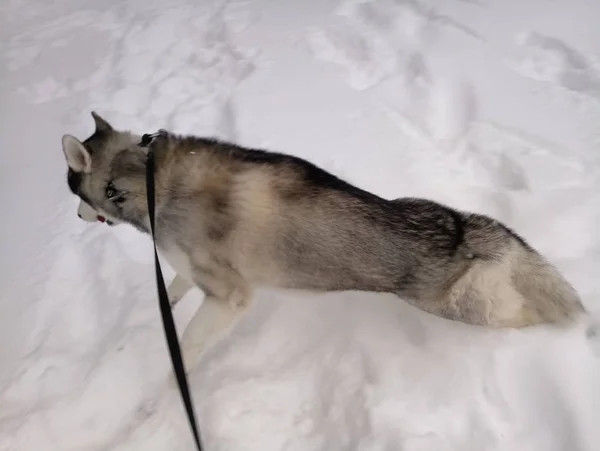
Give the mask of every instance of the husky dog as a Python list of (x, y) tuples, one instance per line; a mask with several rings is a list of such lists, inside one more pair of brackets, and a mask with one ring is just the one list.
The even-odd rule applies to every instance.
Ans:
[[(204, 347), (233, 326), (250, 305), (252, 286), (267, 285), (276, 287), (326, 291), (357, 290), (394, 293), (428, 313), (469, 324), (494, 327), (520, 327), (543, 323), (565, 324), (585, 311), (576, 292), (554, 267), (512, 230), (488, 216), (458, 211), (427, 199), (409, 198), (387, 200), (353, 186), (305, 160), (285, 154), (244, 148), (227, 142), (191, 136), (181, 136), (166, 132), (157, 136), (150, 144), (156, 163), (156, 238), (159, 251), (178, 274), (168, 289), (173, 306), (193, 285), (203, 289), (206, 298), (184, 335), (183, 349), (199, 353)], [(70, 135), (63, 135), (62, 144), (68, 167), (68, 185), (81, 200), (79, 215), (86, 220), (105, 220), (111, 224), (126, 223), (147, 234), (149, 230), (145, 175), (148, 149), (139, 145), (141, 136), (115, 128), (93, 111), (96, 131), (83, 142)], [(185, 344), (186, 334), (193, 334), (193, 351)]]

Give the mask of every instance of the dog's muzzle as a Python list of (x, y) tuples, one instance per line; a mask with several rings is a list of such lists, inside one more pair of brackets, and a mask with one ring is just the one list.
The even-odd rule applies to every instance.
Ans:
[(103, 216), (98, 214), (90, 205), (81, 200), (78, 209), (77, 213), (79, 218), (87, 222), (100, 222), (105, 223), (110, 226), (114, 225), (114, 222), (107, 219)]
[[(96, 216), (97, 221), (104, 223), (104, 221), (107, 225), (112, 226), (114, 225), (114, 222), (105, 218), (104, 216), (98, 215)], [(81, 219), (83, 219), (82, 215), (78, 213), (78, 217)]]

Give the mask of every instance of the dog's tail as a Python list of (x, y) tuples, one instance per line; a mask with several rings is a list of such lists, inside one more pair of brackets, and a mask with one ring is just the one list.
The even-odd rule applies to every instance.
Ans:
[[(516, 323), (511, 325), (516, 327), (543, 323), (560, 324), (572, 323), (586, 313), (585, 309), (577, 292), (556, 268), (522, 238), (505, 226), (489, 217), (472, 214), (465, 217), (465, 245), (484, 263), (490, 260), (499, 278), (503, 278), (512, 288), (522, 304)], [(500, 299), (500, 303), (509, 301)]]
[(587, 313), (577, 292), (558, 270), (536, 251), (530, 250), (521, 254), (519, 261), (513, 270), (512, 279), (515, 287), (524, 297), (527, 301), (524, 307), (525, 312), (531, 317), (533, 321), (558, 324), (568, 324), (580, 318)]

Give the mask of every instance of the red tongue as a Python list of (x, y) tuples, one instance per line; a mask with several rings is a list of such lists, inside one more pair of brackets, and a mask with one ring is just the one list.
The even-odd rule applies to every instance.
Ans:
[(103, 216), (98, 215), (97, 217), (98, 221), (103, 222), (107, 221), (106, 220)]

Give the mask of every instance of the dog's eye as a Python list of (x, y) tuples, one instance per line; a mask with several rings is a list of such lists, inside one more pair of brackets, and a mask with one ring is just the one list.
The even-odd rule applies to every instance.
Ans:
[(107, 199), (117, 204), (123, 203), (125, 201), (124, 194), (123, 192), (120, 192), (116, 190), (112, 183), (113, 182), (109, 182), (106, 187), (105, 192)]
[(112, 186), (112, 182), (109, 182), (106, 187), (105, 192), (106, 197), (110, 200), (113, 200), (117, 194), (117, 192), (113, 185)]

